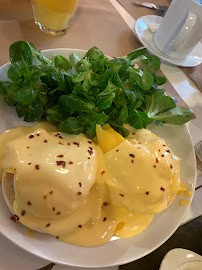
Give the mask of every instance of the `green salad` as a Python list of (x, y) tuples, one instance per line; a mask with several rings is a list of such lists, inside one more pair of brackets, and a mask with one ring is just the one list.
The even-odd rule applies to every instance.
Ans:
[[(145, 55), (146, 48), (142, 47), (135, 50), (123, 57), (110, 60), (104, 55), (102, 51), (95, 47), (88, 50), (84, 58), (80, 59), (77, 54), (73, 53), (67, 59), (59, 55), (55, 55), (50, 59), (46, 58), (32, 43), (19, 41), (12, 44), (9, 49), (10, 60), (11, 64), (7, 75), (10, 81), (0, 81), (0, 92), (8, 106), (14, 106), (19, 117), (23, 117), (24, 121), (31, 122), (37, 121), (42, 118), (59, 126), (60, 131), (71, 134), (77, 134), (82, 133), (87, 134), (89, 138), (94, 138), (96, 134), (96, 124), (105, 125), (103, 124), (108, 123), (123, 136), (127, 137), (129, 132), (123, 125), (127, 123), (137, 129), (146, 128), (151, 122), (160, 125), (164, 123), (171, 123), (177, 125), (184, 124), (193, 118), (193, 113), (191, 109), (177, 107), (172, 97), (165, 95), (166, 89), (158, 87), (166, 82), (166, 78), (155, 75), (160, 67), (160, 60), (157, 56), (151, 55)], [(137, 63), (140, 68), (134, 68)]]

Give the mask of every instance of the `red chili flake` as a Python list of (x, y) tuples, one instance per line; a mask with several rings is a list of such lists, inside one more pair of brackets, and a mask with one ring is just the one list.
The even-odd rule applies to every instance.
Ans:
[(52, 195), (53, 193), (53, 191), (50, 191), (49, 194)]
[(49, 141), (45, 140), (44, 139), (44, 143), (47, 143)]
[(101, 175), (103, 175), (105, 172), (106, 171), (101, 171)]
[(47, 195), (44, 195), (44, 199), (48, 198), (47, 197)]
[(103, 221), (104, 223), (107, 219), (105, 216), (103, 219)]
[(73, 162), (71, 161), (69, 161), (69, 164), (73, 164)]
[(173, 169), (173, 165), (171, 164), (170, 163), (170, 168)]
[(165, 151), (169, 153), (170, 153), (170, 150)]
[(154, 168), (156, 168), (156, 165), (153, 165)]
[(134, 158), (136, 156), (133, 154), (129, 154), (130, 157)]
[(22, 210), (21, 215), (24, 216), (25, 214), (25, 210)]
[(163, 144), (164, 147), (167, 145)]
[(57, 144), (64, 145), (63, 143), (59, 142), (57, 142), (59, 143)]
[(77, 192), (77, 195), (81, 195), (82, 193), (81, 192)]
[(88, 141), (89, 144), (92, 144), (92, 141)]
[(87, 158), (90, 159), (90, 157)]
[(131, 134), (136, 135), (136, 133), (133, 133)]
[(30, 165), (31, 165), (31, 161), (30, 163), (27, 164)]
[(161, 155), (161, 157), (164, 157), (164, 155)]
[(67, 143), (68, 146), (70, 146), (70, 143)]
[(60, 134), (61, 133), (57, 133), (58, 137)]
[(57, 215), (61, 215), (61, 212), (58, 211), (56, 214)]
[(55, 211), (55, 207), (53, 207), (52, 210)]
[(40, 166), (36, 164), (35, 166), (36, 170), (39, 170), (40, 168)]
[(35, 137), (33, 136), (35, 135), (30, 135), (29, 137), (30, 139)]
[(131, 163), (134, 163), (134, 160), (131, 160)]
[(78, 225), (79, 228), (83, 228), (82, 227), (81, 223), (80, 225)]
[(160, 152), (160, 149), (157, 150)]
[(164, 189), (166, 188), (162, 187), (159, 189), (164, 192), (166, 190)]
[(40, 136), (39, 132), (38, 134), (37, 132), (37, 136)]
[(62, 139), (64, 138), (60, 135), (59, 138)]
[(19, 221), (19, 217), (16, 215), (14, 215), (9, 218), (14, 222)]
[(27, 146), (27, 150), (28, 149), (31, 147)]
[(119, 152), (119, 149), (117, 149), (116, 152)]
[(74, 142), (73, 143), (73, 144), (78, 146), (79, 144), (80, 143)]
[(80, 187), (82, 187), (82, 183), (80, 182), (78, 183)]
[(123, 194), (118, 194), (122, 197), (125, 195)]
[(144, 194), (149, 195), (149, 191), (148, 191)]
[(156, 159), (156, 163), (159, 163), (159, 161), (157, 157)]
[(93, 150), (93, 147), (89, 147), (90, 150)]
[(50, 223), (49, 223), (45, 226), (48, 227), (50, 226)]
[(56, 161), (57, 166), (62, 165), (63, 169), (64, 167), (65, 169), (66, 163), (65, 161)]
[(141, 149), (141, 147), (137, 147), (137, 149)]
[(55, 137), (59, 136), (57, 135), (56, 133)]
[(56, 236), (56, 239), (59, 239), (59, 236)]
[(65, 156), (63, 155), (58, 155), (57, 157), (61, 158)]
[(111, 205), (107, 202), (104, 202), (103, 205), (104, 206), (106, 206)]
[(88, 152), (91, 156), (93, 153), (93, 151), (88, 149)]
[(15, 214), (14, 216), (16, 220), (19, 220), (19, 217)]
[(33, 204), (29, 201), (27, 201), (27, 205), (31, 205)]

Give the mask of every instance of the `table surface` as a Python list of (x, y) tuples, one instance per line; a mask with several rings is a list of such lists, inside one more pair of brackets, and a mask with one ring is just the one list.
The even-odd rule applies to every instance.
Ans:
[[(0, 66), (8, 61), (8, 48), (11, 43), (18, 40), (28, 40), (34, 43), (40, 49), (67, 47), (87, 49), (95, 45), (104, 51), (106, 55), (117, 56), (124, 55), (141, 45), (136, 38), (134, 29), (135, 19), (115, 0), (84, 0), (80, 1), (78, 10), (70, 25), (68, 32), (65, 36), (53, 37), (41, 32), (34, 24), (30, 1), (28, 0), (21, 0), (17, 1), (11, 0), (0, 0), (0, 29), (1, 39)], [(196, 118), (188, 123), (187, 126), (190, 132), (194, 145), (202, 140), (202, 94), (192, 80), (188, 78), (180, 68), (164, 62), (161, 65), (161, 69), (169, 81), (170, 85), (187, 105), (194, 111)], [(22, 250), (0, 235), (0, 261), (1, 259), (0, 269), (4, 270), (17, 269), (26, 270), (31, 269), (36, 270), (50, 263), (38, 258)], [(185, 223), (202, 213), (200, 207), (202, 203), (202, 194), (199, 189), (195, 194), (193, 201), (184, 222)], [(53, 267), (53, 270), (60, 270), (77, 269), (57, 265)], [(197, 185), (202, 185), (202, 174), (198, 173)], [(134, 269), (131, 265), (129, 269)], [(116, 267), (109, 269), (118, 269)], [(52, 268), (51, 264), (48, 269)]]

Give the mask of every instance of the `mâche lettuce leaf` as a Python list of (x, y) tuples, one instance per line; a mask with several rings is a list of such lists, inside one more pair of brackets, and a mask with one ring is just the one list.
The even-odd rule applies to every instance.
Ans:
[[(160, 67), (160, 60), (157, 56), (151, 55), (145, 55), (146, 51), (145, 47), (139, 48), (122, 57), (109, 60), (99, 48), (92, 47), (81, 60), (76, 53), (72, 53), (68, 59), (60, 55), (55, 55), (50, 59), (46, 58), (32, 43), (21, 41), (13, 43), (10, 47), (9, 52), (11, 65), (7, 74), (9, 81), (0, 81), (0, 94), (8, 105), (15, 107), (17, 113), (19, 117), (24, 117), (24, 121), (33, 122), (43, 118), (59, 126), (60, 131), (65, 133), (76, 134), (83, 133), (92, 138), (96, 135), (96, 124), (105, 125), (103, 124), (108, 123), (121, 134), (126, 138), (130, 132), (123, 125), (127, 123), (138, 129), (144, 128), (151, 123), (161, 125), (164, 123), (170, 123), (178, 125), (184, 124), (193, 118), (193, 113), (190, 109), (177, 107), (173, 99), (165, 94), (166, 90), (158, 87), (166, 82), (166, 78), (159, 76), (156, 74)], [(138, 63), (140, 68), (134, 66)]]

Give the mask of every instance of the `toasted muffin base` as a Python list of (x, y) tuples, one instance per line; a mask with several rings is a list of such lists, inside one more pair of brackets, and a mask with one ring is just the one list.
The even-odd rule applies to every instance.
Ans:
[(8, 173), (5, 171), (3, 172), (2, 181), (2, 191), (4, 199), (8, 207), (12, 214), (14, 214), (13, 205), (15, 198), (14, 181), (14, 174), (10, 173)]
[[(14, 174), (10, 173), (8, 173), (5, 171), (3, 172), (2, 181), (2, 190), (3, 196), (7, 206), (12, 214), (16, 214), (15, 213), (13, 209), (13, 205), (15, 198), (14, 180)], [(39, 232), (44, 233), (48, 233), (40, 229), (35, 228), (31, 228), (27, 227), (30, 229)]]

